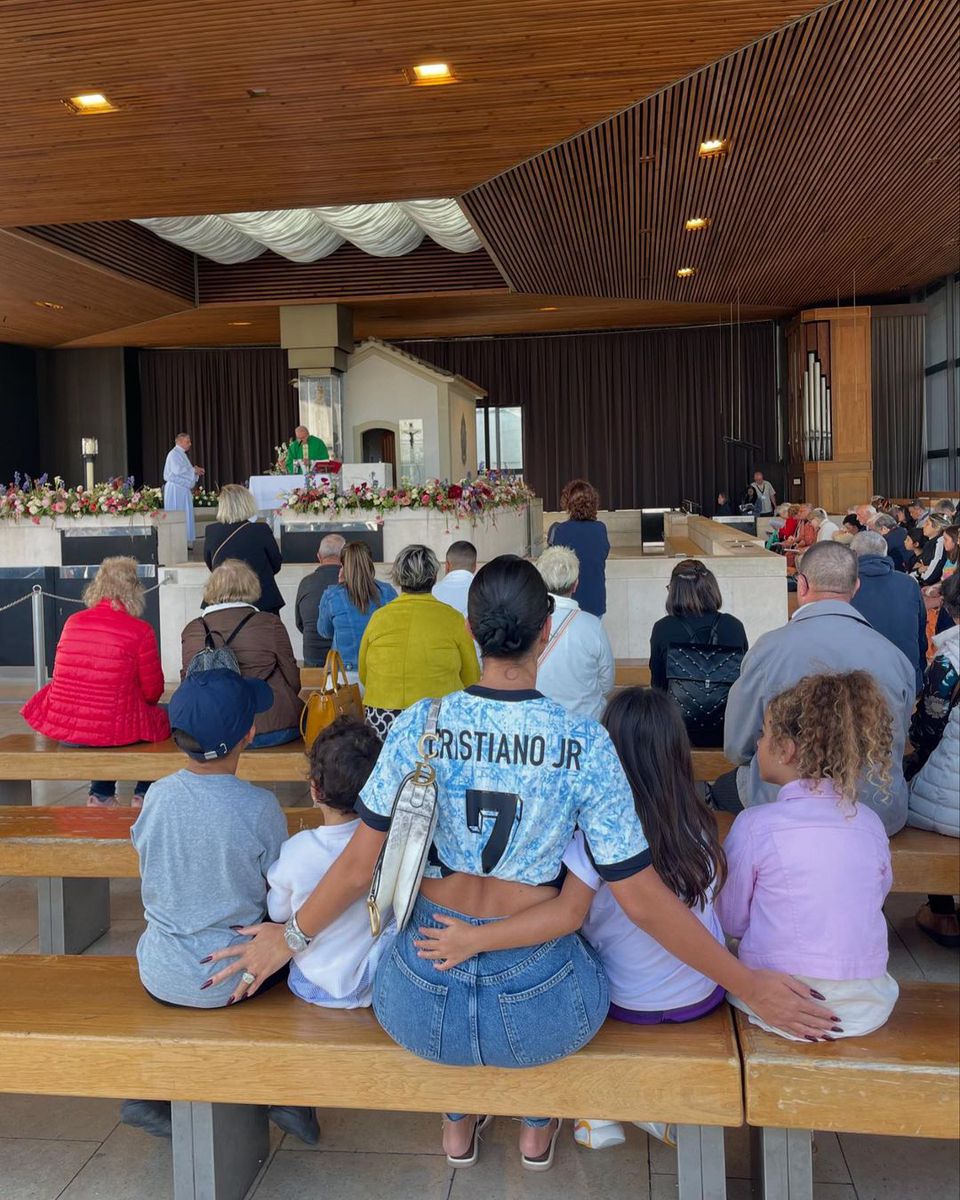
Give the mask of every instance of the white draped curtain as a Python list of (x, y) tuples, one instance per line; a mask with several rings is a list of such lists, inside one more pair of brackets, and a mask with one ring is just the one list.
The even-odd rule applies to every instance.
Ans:
[(249, 261), (268, 249), (294, 262), (308, 263), (330, 255), (346, 241), (373, 256), (396, 257), (415, 251), (425, 236), (453, 252), (468, 253), (479, 248), (480, 242), (456, 199), (435, 199), (186, 217), (140, 219), (136, 221), (163, 238), (212, 260), (227, 264)]

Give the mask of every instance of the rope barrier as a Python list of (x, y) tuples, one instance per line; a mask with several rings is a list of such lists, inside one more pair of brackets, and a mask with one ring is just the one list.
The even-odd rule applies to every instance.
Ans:
[[(0, 607), (1, 614), (19, 605), (32, 601), (34, 593), (44, 597), (67, 603), (82, 605), (84, 602), (82, 598), (64, 596), (47, 591), (35, 584), (31, 591), (23, 596)], [(158, 590), (163, 586), (172, 581), (168, 578), (164, 578), (154, 586), (144, 590), (143, 594), (148, 595)]]

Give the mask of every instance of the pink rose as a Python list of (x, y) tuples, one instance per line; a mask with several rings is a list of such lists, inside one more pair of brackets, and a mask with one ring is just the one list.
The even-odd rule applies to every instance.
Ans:
[(53, 505), (54, 511), (58, 513), (64, 513), (66, 510), (66, 505), (63, 501), (59, 501)]

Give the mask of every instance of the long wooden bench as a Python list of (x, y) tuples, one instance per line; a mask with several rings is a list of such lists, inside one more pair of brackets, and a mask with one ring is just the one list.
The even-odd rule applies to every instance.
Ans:
[(707, 552), (689, 537), (671, 535), (666, 538), (665, 542), (664, 553), (666, 557), (676, 557), (680, 556), (692, 558), (703, 557)]
[[(172, 740), (157, 743), (142, 743), (125, 747), (91, 748), (70, 748), (35, 733), (6, 735), (0, 739), (0, 804), (31, 804), (30, 781), (81, 781), (91, 779), (112, 779), (120, 781), (154, 781), (181, 769), (185, 758)], [(307, 762), (303, 743), (298, 740), (285, 746), (247, 751), (240, 758), (239, 777), (255, 782), (295, 782), (306, 778)], [(732, 768), (721, 750), (694, 750), (695, 773), (698, 780), (708, 783)]]
[(678, 1124), (679, 1200), (721, 1200), (725, 1193), (723, 1127), (742, 1124), (741, 1072), (731, 1016), (726, 1006), (690, 1025), (636, 1026), (609, 1021), (586, 1048), (559, 1063), (521, 1070), (449, 1067), (428, 1063), (399, 1048), (383, 1033), (369, 1009), (348, 1011), (311, 1008), (280, 987), (248, 1003), (216, 1011), (167, 1008), (154, 1002), (141, 989), (133, 959), (0, 957), (0, 1092), (89, 1097), (129, 1097), (173, 1100), (174, 1200), (241, 1200), (267, 1155), (266, 1104), (285, 1104), (371, 1110), (484, 1112), (498, 1115), (547, 1114), (568, 1118), (598, 1113), (620, 1120), (659, 1120)]
[(960, 992), (956, 986), (927, 983), (904, 983), (891, 1019), (883, 1028), (865, 1038), (814, 1044), (792, 1042), (766, 1033), (738, 1012), (737, 1027), (743, 1062), (747, 1121), (754, 1129), (754, 1168), (762, 1200), (813, 1200), (811, 1129), (910, 1137), (957, 1138), (960, 1125)]
[[(77, 807), (0, 807), (0, 876), (37, 878), (38, 940), (41, 954), (79, 954), (111, 928), (109, 879), (139, 877), (138, 859), (130, 840), (130, 829), (139, 812), (128, 808), (100, 810)], [(290, 835), (323, 823), (320, 811), (310, 808), (284, 810)]]

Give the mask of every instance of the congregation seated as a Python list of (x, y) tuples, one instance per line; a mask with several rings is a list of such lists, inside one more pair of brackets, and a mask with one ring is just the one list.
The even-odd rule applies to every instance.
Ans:
[(779, 529), (779, 540), (784, 541), (795, 536), (799, 524), (800, 510), (800, 504), (783, 504), (777, 509), (777, 514), (783, 522)]
[(606, 526), (598, 517), (600, 498), (596, 488), (586, 480), (576, 478), (566, 485), (561, 494), (561, 507), (568, 515), (568, 520), (551, 525), (547, 534), (548, 546), (565, 546), (576, 554), (580, 568), (578, 587), (575, 598), (582, 610), (602, 619), (606, 609), (605, 569), (610, 547)]
[(839, 531), (839, 526), (829, 516), (825, 509), (819, 507), (811, 509), (810, 522), (816, 533), (816, 541), (819, 542), (832, 540)]
[(457, 610), (432, 595), (440, 567), (434, 552), (424, 545), (405, 546), (393, 563), (392, 578), (401, 596), (372, 614), (367, 624), (359, 648), (359, 680), (363, 688), (367, 721), (383, 737), (398, 714), (425, 697), (441, 697), (476, 683), (481, 675), (475, 647), (464, 618)]
[(863, 532), (866, 527), (861, 523), (856, 514), (851, 512), (844, 516), (841, 522), (840, 531), (835, 535), (833, 540), (847, 546), (858, 533)]
[(858, 586), (858, 560), (852, 550), (833, 541), (814, 544), (800, 559), (796, 578), (799, 607), (784, 627), (765, 633), (745, 656), (739, 678), (730, 690), (725, 717), (724, 753), (730, 761), (742, 764), (738, 770), (721, 777), (712, 785), (717, 805), (734, 810), (774, 800), (777, 790), (761, 780), (757, 746), (764, 711), (770, 701), (808, 675), (831, 670), (841, 672), (864, 670), (872, 676), (886, 698), (893, 724), (893, 758), (886, 786), (865, 778), (858, 800), (877, 812), (890, 836), (904, 826), (907, 809), (907, 791), (901, 765), (907, 730), (916, 694), (916, 673), (913, 664), (850, 604)]
[(874, 530), (866, 530), (854, 536), (850, 547), (857, 556), (859, 586), (851, 601), (852, 606), (867, 619), (873, 628), (882, 634), (905, 655), (914, 667), (917, 694), (922, 687), (927, 651), (927, 613), (922, 594), (914, 579), (896, 570), (888, 551), (888, 544), (882, 533)]
[(733, 516), (737, 514), (729, 498), (728, 493), (724, 491), (720, 491), (717, 495), (713, 515), (714, 517), (729, 516)]
[(451, 543), (446, 552), (444, 576), (433, 585), (432, 593), (435, 598), (449, 605), (466, 618), (468, 595), (477, 567), (477, 549), (470, 541), (459, 540)]
[(300, 582), (295, 602), (295, 625), (303, 636), (303, 662), (306, 667), (324, 666), (328, 652), (332, 647), (332, 638), (322, 636), (318, 630), (319, 610), (322, 597), (328, 588), (340, 583), (341, 569), (341, 556), (346, 544), (345, 540), (340, 534), (328, 534), (321, 539), (317, 553), (318, 567), (310, 574), (305, 576)]
[(741, 514), (755, 517), (764, 515), (764, 505), (763, 500), (756, 488), (752, 484), (747, 488), (742, 498), (739, 508)]
[(203, 614), (187, 624), (181, 635), (182, 666), (181, 679), (186, 678), (197, 655), (204, 651), (226, 651), (233, 656), (242, 676), (265, 681), (274, 696), (272, 706), (258, 718), (256, 735), (250, 744), (253, 749), (281, 745), (299, 738), (302, 709), (299, 666), (294, 656), (289, 636), (279, 615), (258, 609), (259, 582), (251, 567), (238, 560), (228, 559), (211, 573), (203, 592)]
[(256, 505), (252, 493), (244, 486), (228, 483), (220, 491), (216, 521), (207, 526), (204, 543), (204, 561), (211, 571), (228, 559), (244, 561), (253, 571), (260, 583), (258, 606), (262, 612), (279, 613), (285, 604), (275, 578), (282, 565), (281, 553), (272, 531), (268, 525), (256, 520)]
[(350, 680), (357, 682), (361, 641), (370, 618), (376, 611), (396, 598), (397, 593), (391, 585), (376, 578), (374, 560), (369, 546), (362, 542), (350, 542), (343, 547), (340, 582), (330, 585), (324, 590), (320, 600), (317, 630), (320, 637), (329, 640), (342, 659)]
[(715, 686), (709, 712), (703, 710), (704, 697), (693, 693), (682, 664), (677, 662), (677, 650), (690, 645), (702, 650), (712, 646), (734, 651), (742, 657), (748, 650), (747, 636), (742, 622), (730, 614), (721, 612), (722, 596), (715, 575), (699, 559), (684, 559), (673, 567), (668, 587), (666, 605), (667, 615), (656, 622), (652, 628), (649, 659), (652, 687), (671, 693), (678, 702), (689, 733), (697, 746), (721, 745), (723, 740), (723, 718), (727, 687)]
[[(905, 773), (909, 783), (908, 825), (960, 838), (960, 674), (960, 572), (955, 571), (942, 583), (942, 610), (950, 625), (933, 638), (934, 656), (926, 672), (923, 687), (911, 725), (909, 738), (911, 752), (905, 763)], [(953, 948), (960, 947), (960, 926), (956, 903), (952, 895), (932, 895), (917, 915), (918, 926), (939, 943)]]
[(943, 570), (944, 556), (943, 533), (949, 526), (949, 519), (941, 513), (930, 512), (924, 521), (922, 531), (925, 540), (912, 569), (922, 586), (932, 586), (940, 582)]
[(550, 547), (541, 555), (535, 564), (554, 601), (550, 639), (539, 658), (536, 686), (540, 692), (559, 703), (570, 713), (599, 719), (615, 680), (615, 663), (609, 640), (600, 620), (592, 614), (582, 610), (573, 596), (577, 586), (580, 570), (576, 554), (565, 547)]
[[(71, 746), (118, 746), (166, 740), (171, 732), (166, 713), (159, 703), (165, 686), (154, 629), (141, 617), (146, 603), (133, 557), (107, 557), (82, 595), (85, 608), (67, 618), (57, 647), (52, 680), (25, 704), (20, 712), (31, 727), (46, 736)], [(92, 807), (116, 807), (116, 781), (108, 780), (91, 781), (87, 804)], [(148, 783), (137, 782), (132, 805), (140, 808)]]

